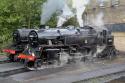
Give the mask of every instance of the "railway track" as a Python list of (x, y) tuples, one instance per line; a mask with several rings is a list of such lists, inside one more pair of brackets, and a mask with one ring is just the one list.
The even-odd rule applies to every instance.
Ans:
[(0, 77), (6, 77), (12, 75), (22, 73), (27, 72), (30, 71), (25, 68), (24, 67), (22, 64), (18, 63), (6, 63), (4, 64), (0, 64)]
[(0, 61), (0, 64), (11, 63), (9, 60), (2, 60), (4, 61)]
[[(121, 72), (125, 70), (125, 65), (124, 63), (120, 64), (115, 64), (111, 66), (111, 65), (106, 66), (104, 63), (104, 66), (104, 67), (99, 65), (103, 65), (103, 64), (99, 64), (98, 62), (96, 66), (96, 62), (95, 64), (89, 65), (89, 63), (87, 64), (80, 65), (80, 68), (75, 65), (74, 67), (74, 65), (70, 66), (69, 65), (65, 67), (57, 68), (49, 68), (37, 71), (30, 71), (25, 69), (23, 65), (23, 64), (18, 63), (14, 62), (15, 63), (11, 62), (13, 63), (8, 63), (0, 64), (0, 77), (4, 78), (5, 77), (13, 79), (11, 80), (16, 80), (21, 82), (22, 81), (30, 82), (32, 83), (33, 80), (33, 83), (36, 83), (36, 80), (39, 80), (38, 83), (49, 83), (51, 82), (56, 83), (60, 81), (64, 81), (64, 82), (61, 83), (68, 83), (72, 82), (86, 79), (90, 79), (94, 77), (97, 77), (105, 75), (114, 73)], [(95, 67), (96, 68), (95, 70), (92, 66), (91, 68), (92, 65), (95, 65)], [(88, 71), (89, 69), (93, 68), (92, 71)], [(86, 67), (88, 68), (87, 71), (85, 71), (87, 70), (83, 68)], [(119, 52), (122, 54), (125, 54), (123, 53)], [(89, 66), (91, 67), (88, 67), (88, 64)], [(68, 80), (66, 81), (64, 80)], [(9, 83), (8, 81), (7, 83)], [(97, 69), (96, 67), (97, 66)]]
[(8, 57), (5, 56), (1, 56), (0, 59), (0, 64), (9, 63), (11, 62), (6, 58)]
[[(110, 65), (95, 69), (93, 69), (89, 71), (87, 70), (86, 72), (85, 70), (80, 68), (80, 70), (78, 67), (78, 71), (76, 68), (75, 70), (75, 66), (70, 66), (68, 69), (67, 67), (51, 69), (47, 69), (39, 71), (34, 71), (23, 73), (16, 74), (14, 75), (8, 76), (9, 80), (12, 80), (19, 81), (15, 83), (21, 82), (26, 83), (24, 82), (28, 83), (26, 82), (31, 83), (70, 83), (74, 82), (78, 83), (76, 82), (82, 80), (91, 79), (97, 77), (108, 75), (116, 73), (123, 72), (125, 71), (125, 64), (113, 64), (115, 65)], [(83, 67), (85, 67), (84, 65)], [(7, 83), (9, 83), (8, 81)]]
[(5, 77), (17, 74), (27, 72), (29, 72), (29, 69), (28, 71), (25, 67), (24, 69), (24, 65), (17, 62), (10, 62), (7, 58), (6, 56), (1, 56), (0, 59), (0, 77)]
[(24, 68), (18, 68), (20, 69), (15, 69), (7, 71), (1, 72), (0, 73), (0, 77), (8, 77), (8, 76), (21, 73), (27, 72), (30, 71)]

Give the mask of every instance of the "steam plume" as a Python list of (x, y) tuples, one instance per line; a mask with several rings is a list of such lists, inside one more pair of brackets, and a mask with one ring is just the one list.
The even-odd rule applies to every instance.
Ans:
[[(51, 17), (52, 15), (58, 11), (62, 11), (60, 15), (58, 17), (58, 21), (57, 26), (62, 26), (62, 24), (70, 18), (74, 16), (74, 14), (76, 14), (77, 20), (80, 26), (82, 27), (83, 25), (82, 15), (86, 7), (85, 7), (89, 2), (89, 0), (78, 0), (80, 1), (76, 0), (72, 0), (72, 3), (71, 3), (73, 7), (71, 8), (70, 9), (66, 0), (46, 0), (48, 1), (44, 3), (42, 7), (41, 23), (41, 24), (45, 24)], [(74, 11), (70, 11), (73, 10), (73, 9), (77, 10), (73, 12)]]
[(73, 12), (71, 10), (66, 3), (62, 11), (62, 13), (59, 17), (58, 15), (58, 20), (57, 27), (62, 26), (64, 22), (65, 22), (69, 19), (74, 16)]
[(46, 22), (50, 20), (51, 16), (59, 10), (62, 10), (63, 6), (64, 8), (65, 0), (46, 0), (48, 1), (44, 3), (42, 7), (42, 11), (41, 20), (41, 24), (45, 24)]
[(75, 11), (78, 23), (79, 23), (80, 27), (83, 27), (84, 25), (83, 21), (82, 16), (86, 8), (86, 5), (89, 4), (89, 0), (78, 0), (80, 1), (76, 0), (73, 0), (73, 8), (77, 11)]
[(59, 17), (58, 24), (56, 25), (60, 26), (66, 21), (71, 18), (71, 17), (76, 16), (78, 22), (80, 27), (83, 27), (84, 25), (83, 21), (82, 16), (85, 10), (86, 6), (89, 2), (89, 0), (78, 0), (80, 1), (76, 0), (72, 0), (72, 4), (71, 2), (72, 6), (72, 8), (69, 8), (66, 2), (65, 6), (63, 10), (63, 12)]

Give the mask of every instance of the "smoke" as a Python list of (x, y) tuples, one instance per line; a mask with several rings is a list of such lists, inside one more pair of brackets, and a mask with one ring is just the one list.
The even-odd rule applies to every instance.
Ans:
[(74, 16), (73, 12), (71, 10), (66, 3), (62, 11), (62, 13), (59, 17), (58, 15), (58, 20), (57, 27), (62, 26), (64, 23), (65, 22), (69, 19)]
[(84, 22), (83, 21), (82, 16), (86, 8), (86, 5), (89, 4), (89, 0), (78, 0), (80, 1), (76, 0), (73, 0), (73, 9), (75, 9), (75, 12), (73, 13), (76, 13), (76, 17), (80, 27), (83, 27), (84, 26)]
[(60, 11), (61, 14), (58, 16), (58, 21), (57, 26), (62, 26), (64, 22), (71, 18), (72, 17), (76, 15), (77, 20), (80, 26), (82, 27), (84, 23), (83, 22), (82, 16), (85, 10), (86, 6), (89, 2), (89, 0), (78, 0), (80, 1), (76, 0), (72, 0), (72, 6), (73, 7), (69, 8), (68, 3), (68, 1), (64, 0), (46, 0), (48, 1), (44, 3), (42, 7), (41, 23), (41, 24), (45, 24), (46, 22), (50, 20), (51, 16), (58, 11)]
[(46, 0), (48, 1), (44, 3), (42, 7), (42, 11), (41, 20), (41, 24), (45, 24), (46, 22), (50, 20), (51, 16), (55, 13), (60, 10), (62, 10), (62, 8), (63, 8), (65, 4), (65, 0)]
[(72, 8), (69, 8), (66, 2), (64, 9), (63, 8), (63, 12), (59, 17), (58, 21), (57, 26), (62, 26), (64, 22), (71, 18), (71, 17), (76, 16), (78, 22), (80, 27), (83, 27), (84, 23), (83, 22), (82, 16), (85, 10), (86, 6), (89, 2), (89, 0), (78, 0), (80, 1), (76, 0), (72, 0), (72, 4), (71, 2), (72, 6)]
[(103, 27), (104, 26), (104, 22), (103, 17), (104, 19), (104, 14), (105, 13), (101, 12), (99, 13), (98, 13), (94, 19), (93, 18), (92, 22), (94, 26)]
[[(71, 0), (70, 5), (73, 7), (69, 7), (68, 1), (66, 0), (46, 0), (48, 1), (44, 3), (42, 7), (41, 23), (41, 24), (45, 24), (46, 22), (50, 20), (50, 19), (53, 14), (58, 12), (58, 14), (57, 19), (58, 17), (57, 27), (62, 26), (64, 23), (65, 22), (69, 19), (74, 16), (76, 16), (77, 22), (78, 22), (80, 27), (83, 27), (84, 25), (83, 19), (82, 17), (84, 16), (82, 16), (86, 8), (86, 5), (88, 5), (90, 1), (91, 0), (78, 0), (80, 1), (76, 0)], [(93, 19), (92, 22), (93, 25), (98, 26), (100, 27), (104, 25), (103, 19), (104, 15), (103, 12), (101, 12), (95, 16), (97, 17)], [(108, 0), (99, 0), (97, 1), (101, 4), (100, 5), (107, 1)]]

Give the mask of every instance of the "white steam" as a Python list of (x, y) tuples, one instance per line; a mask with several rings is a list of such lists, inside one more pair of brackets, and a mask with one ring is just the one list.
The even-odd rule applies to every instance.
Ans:
[(86, 5), (89, 4), (89, 0), (73, 0), (73, 8), (77, 11), (75, 11), (77, 19), (78, 22), (80, 27), (83, 27), (84, 26), (84, 22), (83, 21), (82, 16), (86, 8)]
[(74, 16), (73, 12), (71, 10), (66, 3), (62, 11), (62, 13), (59, 17), (58, 15), (58, 20), (57, 27), (62, 26), (64, 23), (65, 22), (69, 19)]
[(95, 26), (101, 27), (104, 26), (104, 18), (103, 20), (104, 16), (104, 14), (105, 13), (101, 12), (96, 15), (95, 19), (91, 20), (94, 22), (92, 22), (94, 25)]
[(45, 24), (46, 22), (50, 20), (51, 16), (55, 13), (60, 10), (62, 10), (63, 6), (64, 8), (65, 0), (46, 0), (48, 1), (44, 3), (42, 7), (42, 11), (41, 20), (41, 24)]
[(85, 10), (86, 6), (89, 2), (89, 0), (72, 0), (72, 5), (71, 9), (68, 5), (68, 1), (64, 0), (46, 0), (48, 1), (44, 3), (42, 7), (41, 23), (41, 24), (45, 24), (46, 22), (50, 20), (51, 16), (58, 11), (62, 11), (59, 13), (61, 13), (58, 17), (58, 21), (57, 26), (62, 26), (64, 22), (71, 18), (72, 17), (76, 15), (77, 20), (80, 26), (82, 27), (84, 25), (83, 21), (82, 16)]
[[(59, 16), (59, 20), (58, 21), (57, 26), (62, 26), (63, 23), (69, 19), (74, 16), (76, 16), (77, 20), (77, 22), (78, 22), (80, 27), (83, 27), (84, 25), (84, 24), (82, 16), (86, 8), (86, 6), (89, 2), (89, 0), (78, 0), (80, 1), (76, 0), (72, 0), (72, 4), (71, 2), (72, 6), (72, 8), (69, 8), (66, 2), (65, 6), (63, 10), (63, 13)], [(72, 11), (71, 12), (71, 10), (72, 10)]]

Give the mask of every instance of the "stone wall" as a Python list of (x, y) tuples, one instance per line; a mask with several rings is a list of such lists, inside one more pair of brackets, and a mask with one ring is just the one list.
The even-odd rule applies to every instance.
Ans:
[[(118, 1), (118, 4), (116, 6), (112, 6), (112, 0), (107, 0), (108, 1), (104, 3), (104, 8), (102, 5), (100, 8), (100, 3), (96, 1), (98, 0), (91, 0), (91, 3), (88, 5), (84, 14), (83, 17), (85, 20), (85, 23), (91, 23), (91, 19), (92, 19), (96, 18), (97, 14), (100, 14), (98, 13), (103, 12), (104, 16), (103, 20), (104, 18), (104, 23), (107, 24), (125, 23), (125, 0), (113, 0), (114, 1)], [(87, 14), (87, 18), (84, 18), (86, 16)]]
[(114, 43), (117, 50), (125, 52), (125, 32), (115, 32), (114, 34), (113, 32), (114, 38)]

